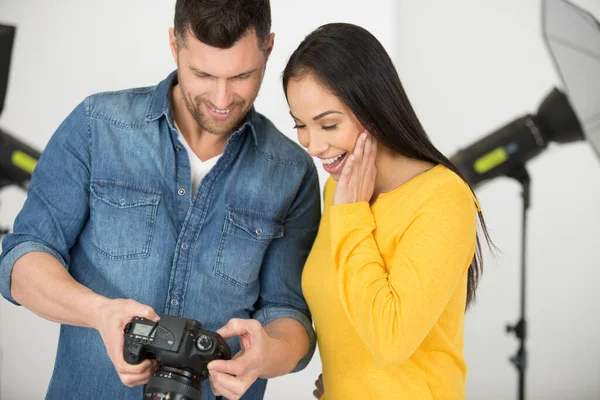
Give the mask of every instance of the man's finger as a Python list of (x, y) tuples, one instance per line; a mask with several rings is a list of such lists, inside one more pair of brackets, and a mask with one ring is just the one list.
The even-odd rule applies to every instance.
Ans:
[(118, 365), (117, 372), (120, 374), (141, 374), (145, 373), (149, 370), (153, 370), (155, 365), (151, 360), (146, 359), (141, 363), (137, 365), (128, 364), (128, 363), (124, 361)]
[(223, 373), (235, 376), (239, 376), (243, 375), (246, 371), (246, 364), (242, 356), (234, 360), (215, 360), (211, 362), (207, 365), (209, 372)]
[(237, 378), (230, 375), (216, 372), (213, 374), (213, 378), (212, 382), (216, 390), (221, 393), (220, 394), (228, 399), (239, 399), (244, 392), (245, 392), (246, 388), (241, 380)]
[(141, 385), (147, 383), (155, 370), (157, 365), (155, 360), (144, 360), (144, 362), (139, 365), (145, 368), (141, 371), (137, 372), (119, 372), (119, 376), (121, 377), (122, 381), (126, 380), (128, 386), (133, 387)]
[(141, 317), (157, 322), (160, 318), (152, 307), (142, 304), (134, 300), (128, 299), (125, 304), (123, 317), (124, 317), (126, 322), (130, 322), (131, 318), (136, 316)]
[(211, 388), (212, 393), (216, 396), (222, 396), (221, 392), (215, 387), (214, 382), (214, 378), (212, 374), (209, 374), (209, 380)]
[(153, 308), (149, 307), (146, 307), (145, 311), (144, 309), (144, 318), (151, 320), (154, 322), (158, 322), (160, 319), (160, 318)]
[(150, 373), (144, 374), (134, 374), (120, 373), (119, 376), (121, 380), (126, 386), (131, 387), (135, 387), (144, 384), (148, 382), (151, 375)]
[[(236, 336), (240, 336), (249, 332), (254, 320), (243, 320), (245, 319), (234, 318), (229, 321), (226, 325), (216, 331), (220, 335), (224, 338), (230, 338)], [(256, 323), (260, 324), (257, 320)]]

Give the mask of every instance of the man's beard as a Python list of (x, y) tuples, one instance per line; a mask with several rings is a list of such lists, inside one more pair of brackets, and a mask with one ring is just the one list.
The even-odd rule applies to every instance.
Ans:
[(232, 134), (240, 125), (250, 107), (242, 100), (233, 103), (230, 107), (232, 115), (226, 121), (220, 121), (216, 120), (209, 115), (207, 109), (209, 106), (203, 99), (196, 99), (193, 105), (185, 95), (182, 87), (182, 94), (186, 107), (200, 128), (205, 131), (215, 135), (223, 136)]

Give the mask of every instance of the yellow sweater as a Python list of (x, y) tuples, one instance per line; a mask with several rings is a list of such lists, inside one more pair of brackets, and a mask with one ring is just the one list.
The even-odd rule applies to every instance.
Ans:
[(476, 239), (476, 204), (469, 188), (458, 176), (444, 166), (438, 165), (390, 192), (381, 195), (371, 207), (367, 202), (331, 206), (336, 183), (331, 179), (326, 183), (324, 209), (319, 232), (305, 267), (302, 280), (303, 290), (313, 316), (321, 355), (326, 400), (381, 399), (449, 400), (465, 398), (466, 365), (463, 356), (463, 331), (468, 269), (474, 254)]

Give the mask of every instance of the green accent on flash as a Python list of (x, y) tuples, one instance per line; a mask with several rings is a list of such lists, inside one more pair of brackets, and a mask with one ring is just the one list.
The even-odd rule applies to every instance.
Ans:
[(477, 173), (483, 174), (491, 170), (504, 162), (508, 159), (508, 155), (503, 147), (498, 147), (485, 155), (477, 159), (474, 164), (474, 168)]
[(13, 152), (11, 159), (13, 165), (17, 167), (30, 174), (32, 173), (37, 163), (36, 159), (21, 151), (17, 151)]

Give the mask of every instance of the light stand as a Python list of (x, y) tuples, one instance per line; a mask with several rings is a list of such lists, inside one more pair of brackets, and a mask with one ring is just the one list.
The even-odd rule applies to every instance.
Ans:
[(519, 372), (518, 399), (525, 400), (525, 376), (528, 356), (525, 345), (527, 336), (526, 306), (526, 263), (527, 215), (530, 204), (530, 179), (525, 166), (528, 161), (544, 152), (550, 143), (564, 144), (583, 140), (589, 143), (600, 158), (600, 79), (600, 24), (593, 15), (565, 0), (542, 0), (542, 35), (557, 71), (564, 85), (563, 90), (554, 89), (543, 101), (536, 114), (519, 118), (495, 131), (456, 153), (451, 159), (461, 171), (473, 188), (498, 177), (511, 177), (521, 183), (523, 202), (522, 231), (520, 317), (516, 324), (506, 326), (507, 334), (514, 333), (519, 342), (519, 347), (515, 355), (509, 359)]
[(517, 368), (519, 376), (518, 399), (525, 400), (525, 372), (527, 364), (526, 337), (527, 330), (526, 315), (526, 272), (527, 218), (530, 205), (530, 177), (527, 170), (524, 165), (516, 167), (506, 175), (509, 177), (515, 179), (522, 185), (522, 218), (521, 251), (521, 272), (520, 305), (520, 317), (516, 325), (506, 325), (506, 334), (514, 333), (519, 341), (519, 347), (516, 354), (510, 358), (510, 362)]
[(514, 333), (519, 342), (519, 347), (516, 354), (509, 359), (517, 369), (519, 374), (518, 399), (525, 400), (525, 372), (527, 365), (526, 339), (527, 335), (526, 306), (526, 274), (527, 218), (530, 205), (530, 176), (525, 166), (528, 161), (545, 151), (550, 143), (567, 143), (584, 140), (584, 135), (580, 124), (565, 94), (555, 87), (544, 99), (534, 115), (528, 114), (513, 121), (458, 152), (450, 158), (467, 179), (471, 186), (475, 188), (497, 177), (509, 177), (521, 183), (523, 207), (522, 214), (520, 316), (516, 324), (506, 326), (506, 334)]

